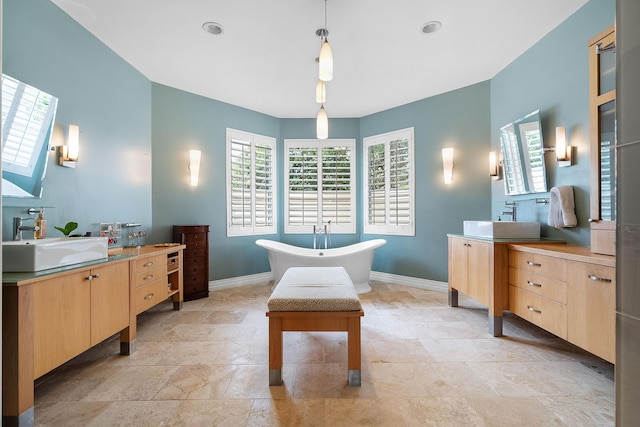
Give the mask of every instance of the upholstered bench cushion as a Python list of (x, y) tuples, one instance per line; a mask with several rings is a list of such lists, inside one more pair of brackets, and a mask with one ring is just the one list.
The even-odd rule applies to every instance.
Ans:
[(358, 295), (348, 274), (343, 267), (292, 267), (287, 270), (273, 292), (268, 301), (268, 309), (273, 312), (327, 312), (358, 311), (362, 309)]

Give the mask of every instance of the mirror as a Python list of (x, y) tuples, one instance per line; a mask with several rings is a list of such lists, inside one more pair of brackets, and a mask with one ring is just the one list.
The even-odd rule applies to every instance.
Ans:
[(46, 171), (48, 155), (58, 99), (51, 95), (2, 73), (2, 197), (10, 197), (33, 198), (42, 196), (43, 180)]
[(508, 195), (526, 194), (547, 192), (546, 174), (545, 169), (542, 130), (539, 109), (501, 128), (500, 133), (501, 145), (503, 156), (503, 161), (505, 192)]

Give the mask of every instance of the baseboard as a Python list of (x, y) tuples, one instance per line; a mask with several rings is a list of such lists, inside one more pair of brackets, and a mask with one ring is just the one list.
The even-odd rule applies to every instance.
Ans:
[(272, 272), (266, 272), (257, 274), (242, 276), (231, 278), (212, 281), (209, 282), (209, 290), (212, 291), (231, 288), (250, 285), (263, 284), (267, 284), (273, 279)]
[(380, 272), (372, 271), (370, 275), (370, 280), (393, 284), (408, 286), (428, 290), (440, 292), (448, 292), (448, 282), (441, 282), (427, 279), (423, 279), (406, 276), (392, 274)]
[[(399, 275), (372, 271), (370, 275), (370, 280), (393, 284), (401, 285), (439, 292), (448, 292), (448, 283), (426, 279), (422, 279)], [(225, 289), (249, 285), (262, 284), (268, 284), (273, 278), (271, 271), (257, 274), (217, 280), (209, 282), (209, 290), (212, 291)]]

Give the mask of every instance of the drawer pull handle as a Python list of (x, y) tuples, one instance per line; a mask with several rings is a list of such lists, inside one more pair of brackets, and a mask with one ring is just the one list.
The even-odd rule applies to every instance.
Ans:
[(527, 261), (527, 264), (530, 266), (541, 267), (541, 264), (540, 263), (536, 263), (531, 261)]
[(542, 313), (542, 311), (533, 307), (529, 305), (527, 305), (527, 309), (530, 311), (537, 313)]
[(612, 280), (607, 278), (601, 278), (594, 275), (588, 275), (589, 280), (598, 281), (609, 283), (613, 281)]
[(100, 274), (96, 274), (94, 275), (90, 275), (86, 278), (90, 281), (93, 281), (91, 280), (96, 279), (100, 277)]
[(149, 280), (153, 278), (155, 276), (153, 275), (147, 275), (149, 276), (145, 276), (143, 280)]
[(155, 262), (150, 261), (142, 265), (145, 267), (149, 267), (155, 264), (153, 263)]
[(147, 295), (143, 298), (146, 300), (152, 299), (154, 297), (154, 293), (152, 293)]
[(536, 283), (531, 281), (527, 281), (527, 284), (531, 286), (540, 287), (542, 287), (542, 284)]

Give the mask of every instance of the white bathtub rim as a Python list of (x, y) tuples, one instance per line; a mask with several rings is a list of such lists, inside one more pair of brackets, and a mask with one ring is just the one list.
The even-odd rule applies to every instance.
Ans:
[(373, 250), (386, 244), (388, 242), (384, 239), (377, 239), (367, 240), (345, 246), (326, 249), (320, 249), (304, 248), (273, 240), (263, 239), (259, 239), (254, 243), (266, 249), (281, 253), (312, 257), (335, 258), (347, 255), (351, 255), (366, 250)]

